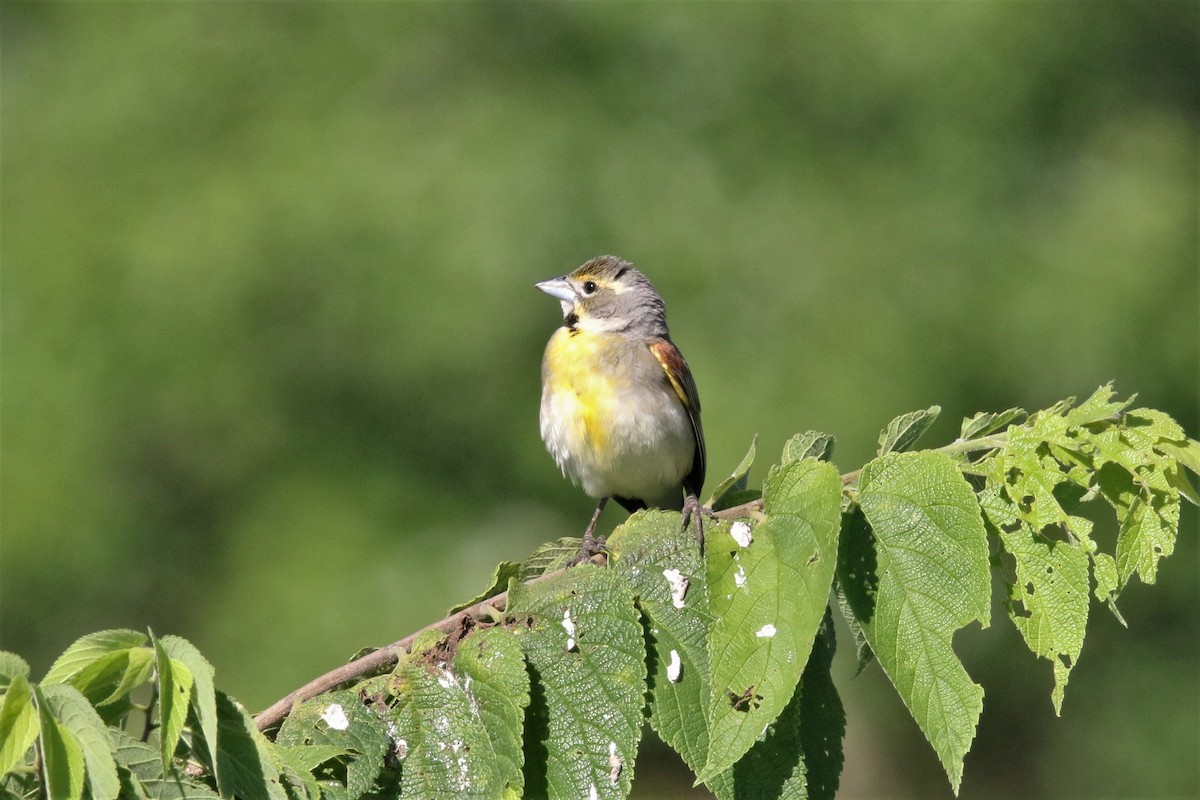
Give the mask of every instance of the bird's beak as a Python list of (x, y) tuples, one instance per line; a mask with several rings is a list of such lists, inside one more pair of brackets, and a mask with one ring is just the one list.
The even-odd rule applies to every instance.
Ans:
[(562, 277), (535, 283), (536, 288), (557, 299), (562, 303), (565, 311), (573, 307), (577, 299), (577, 296), (574, 289), (565, 277)]

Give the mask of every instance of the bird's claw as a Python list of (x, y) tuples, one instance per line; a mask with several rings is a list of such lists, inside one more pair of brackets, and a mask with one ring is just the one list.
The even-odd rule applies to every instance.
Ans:
[(590, 529), (583, 536), (578, 554), (568, 563), (568, 567), (587, 562), (595, 555), (603, 551), (606, 543), (606, 537), (600, 536), (595, 536)]
[(687, 529), (694, 519), (697, 540), (702, 554), (704, 551), (704, 541), (703, 520), (704, 516), (716, 521), (717, 517), (711, 508), (703, 506), (695, 495), (688, 495), (685, 500), (682, 511), (682, 529)]

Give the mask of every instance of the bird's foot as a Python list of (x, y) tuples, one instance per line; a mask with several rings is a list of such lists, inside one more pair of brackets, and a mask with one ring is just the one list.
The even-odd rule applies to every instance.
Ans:
[(570, 562), (568, 566), (572, 566), (587, 562), (595, 555), (602, 552), (604, 549), (606, 537), (600, 536), (595, 536), (590, 528), (585, 533), (582, 539), (579, 552), (574, 559)]
[(694, 520), (697, 541), (702, 554), (704, 551), (704, 541), (703, 520), (704, 516), (716, 521), (717, 516), (710, 508), (703, 506), (695, 495), (688, 495), (685, 499), (682, 511), (682, 528), (687, 529)]
[(602, 498), (599, 502), (593, 515), (583, 535), (579, 553), (567, 566), (573, 566), (590, 560), (592, 556), (602, 551), (605, 543), (605, 537), (595, 535), (594, 532), (600, 516), (608, 498)]

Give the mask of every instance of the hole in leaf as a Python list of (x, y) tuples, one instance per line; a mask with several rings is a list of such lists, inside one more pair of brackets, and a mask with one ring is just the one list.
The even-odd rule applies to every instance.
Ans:
[(756, 709), (760, 706), (763, 699), (762, 695), (758, 694), (754, 691), (755, 687), (752, 685), (745, 690), (739, 695), (732, 692), (728, 692), (728, 697), (734, 710), (742, 712), (748, 712)]
[(1035, 594), (1035, 588), (1033, 582), (1026, 582), (1025, 587), (1026, 593), (1031, 596)]
[(1067, 669), (1072, 669), (1072, 660), (1069, 654), (1061, 653), (1057, 655), (1059, 660)]

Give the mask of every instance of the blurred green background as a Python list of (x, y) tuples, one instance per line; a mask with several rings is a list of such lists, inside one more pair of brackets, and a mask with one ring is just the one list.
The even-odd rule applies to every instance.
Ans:
[[(539, 356), (561, 312), (531, 285), (608, 251), (637, 262), (666, 296), (674, 336), (691, 362), (703, 398), (712, 487), (760, 433), (760, 466), (774, 461), (787, 435), (809, 428), (835, 433), (843, 471), (869, 459), (878, 430), (894, 415), (938, 402), (945, 412), (928, 442), (952, 440), (962, 415), (1016, 405), (1035, 409), (1111, 380), (1200, 434), (1200, 291), (1197, 276), (1200, 6), (1193, 2), (618, 3), (2, 3), (1, 10), (2, 473), (0, 647), (25, 654), (39, 674), (77, 635), (111, 626), (185, 635), (216, 664), (218, 684), (257, 710), (366, 645), (392, 642), (484, 586), (494, 563), (582, 529), (593, 504), (563, 480), (537, 436)], [(955, 644), (988, 697), (961, 797), (1196, 797), (1200, 791), (1200, 576), (1195, 509), (1187, 509), (1177, 553), (1163, 564), (1158, 587), (1131, 586), (1122, 599), (1129, 632), (1098, 608), (1060, 720), (1052, 717), (1050, 665), (1032, 658), (1007, 620), (959, 634)], [(876, 666), (854, 680), (846, 637), (836, 666), (850, 721), (842, 797), (950, 797), (937, 761)], [(638, 797), (687, 796), (690, 782), (669, 752), (648, 743), (639, 764)]]

